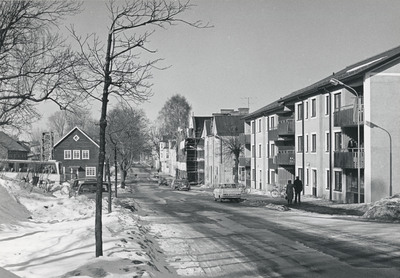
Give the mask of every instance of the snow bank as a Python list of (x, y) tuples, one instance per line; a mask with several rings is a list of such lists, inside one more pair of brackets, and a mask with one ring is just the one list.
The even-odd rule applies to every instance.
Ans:
[[(107, 202), (105, 197), (103, 203), (103, 228), (102, 232), (103, 242), (103, 257), (95, 258), (95, 240), (94, 231), (95, 201), (84, 196), (70, 198), (66, 195), (56, 191), (54, 195), (35, 193), (23, 188), (16, 182), (0, 179), (0, 197), (3, 205), (0, 211), (0, 220), (2, 224), (0, 232), (0, 265), (5, 269), (21, 277), (31, 278), (72, 277), (102, 277), (109, 278), (148, 277), (152, 266), (150, 259), (144, 248), (144, 243), (146, 231), (138, 222), (138, 217), (129, 210), (113, 203), (113, 213), (107, 213)], [(20, 218), (26, 221), (11, 225), (7, 224), (7, 220), (15, 215), (21, 215)]]
[(374, 203), (366, 212), (363, 216), (365, 218), (374, 219), (389, 220), (393, 221), (394, 220), (400, 220), (400, 194), (397, 194), (391, 197), (385, 198)]

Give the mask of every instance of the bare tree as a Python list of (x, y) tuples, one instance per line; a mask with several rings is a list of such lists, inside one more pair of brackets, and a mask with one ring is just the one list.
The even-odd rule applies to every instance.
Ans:
[(73, 93), (74, 68), (79, 62), (78, 58), (65, 43), (63, 39), (54, 31), (65, 16), (76, 14), (80, 9), (80, 3), (75, 1), (53, 0), (49, 1), (45, 0), (41, 1), (29, 0), (20, 1), (16, 0), (0, 1), (0, 126), (11, 126), (17, 128), (30, 123), (39, 117), (33, 104), (47, 100), (55, 102), (60, 107), (66, 110), (80, 96)]
[(155, 32), (155, 28), (164, 28), (179, 23), (184, 23), (196, 27), (201, 27), (199, 22), (187, 22), (179, 16), (191, 7), (190, 2), (173, 1), (169, 2), (164, 0), (132, 1), (119, 2), (110, 0), (107, 6), (109, 13), (110, 24), (108, 30), (107, 37), (104, 44), (97, 35), (93, 34), (83, 37), (79, 36), (71, 27), (71, 32), (80, 46), (81, 58), (85, 60), (87, 66), (86, 70), (76, 72), (81, 91), (102, 102), (100, 121), (100, 148), (97, 179), (98, 183), (96, 197), (95, 237), (96, 241), (96, 257), (103, 255), (102, 240), (102, 222), (101, 218), (102, 196), (101, 192), (102, 186), (103, 167), (105, 159), (106, 143), (107, 111), (109, 99), (112, 96), (137, 103), (144, 101), (152, 96), (150, 80), (152, 76), (150, 71), (155, 68), (159, 59), (144, 62), (140, 60), (141, 52), (153, 53), (157, 52), (146, 47), (149, 37)]
[(234, 160), (234, 182), (238, 184), (238, 174), (239, 160), (240, 156), (244, 151), (244, 146), (240, 140), (238, 135), (236, 136), (227, 136), (221, 137), (223, 148), (224, 155), (230, 158), (233, 156)]
[(160, 155), (160, 143), (163, 139), (163, 137), (159, 127), (155, 122), (150, 128), (149, 133), (149, 138), (151, 146), (150, 146), (154, 154), (155, 153), (157, 157), (158, 162), (159, 161), (161, 160)]
[(148, 134), (147, 125), (148, 127), (148, 121), (143, 110), (135, 109), (122, 105), (121, 107), (111, 110), (108, 117), (108, 121), (107, 138), (110, 139), (110, 144), (112, 148), (116, 148), (118, 156), (118, 160), (121, 172), (121, 186), (125, 188), (125, 182), (128, 172), (139, 158), (140, 154), (147, 150)]
[(66, 134), (67, 130), (67, 120), (66, 111), (57, 111), (50, 115), (48, 119), (48, 123), (50, 130), (54, 131), (55, 132), (57, 137), (61, 138)]

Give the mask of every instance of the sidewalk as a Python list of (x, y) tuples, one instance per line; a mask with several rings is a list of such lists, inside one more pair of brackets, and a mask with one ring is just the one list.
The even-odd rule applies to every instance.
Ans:
[[(322, 214), (339, 215), (344, 215), (363, 216), (370, 206), (369, 204), (341, 204), (328, 200), (306, 195), (301, 195), (301, 204), (294, 204), (288, 205), (286, 200), (280, 197), (274, 198), (262, 191), (253, 189), (252, 191), (243, 195), (243, 204), (255, 207), (267, 207), (279, 210), (288, 210), (293, 209)], [(192, 189), (203, 190), (212, 194), (213, 188), (203, 186), (201, 187), (194, 187)]]

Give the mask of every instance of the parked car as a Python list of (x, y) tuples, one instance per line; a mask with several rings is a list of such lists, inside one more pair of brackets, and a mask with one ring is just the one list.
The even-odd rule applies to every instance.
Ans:
[(240, 202), (241, 201), (242, 195), (242, 191), (237, 184), (220, 184), (218, 187), (213, 190), (213, 194), (215, 202), (216, 201), (228, 200)]
[[(84, 195), (96, 193), (97, 187), (97, 180), (92, 179), (90, 180), (76, 180), (74, 181), (69, 194), (70, 197), (80, 195)], [(108, 192), (108, 184), (107, 182), (103, 182), (103, 187), (102, 192)]]
[(173, 190), (190, 190), (191, 188), (191, 187), (187, 179), (174, 179), (171, 184), (172, 191)]

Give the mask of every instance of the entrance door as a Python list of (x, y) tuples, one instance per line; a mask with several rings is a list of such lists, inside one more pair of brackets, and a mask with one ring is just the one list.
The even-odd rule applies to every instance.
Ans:
[(313, 196), (315, 196), (316, 198), (317, 194), (317, 171), (318, 170), (314, 169), (312, 171), (313, 182), (312, 180), (313, 184), (312, 191)]

